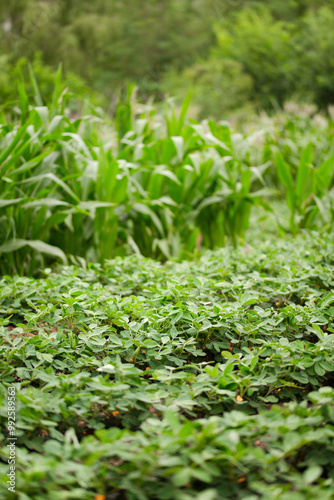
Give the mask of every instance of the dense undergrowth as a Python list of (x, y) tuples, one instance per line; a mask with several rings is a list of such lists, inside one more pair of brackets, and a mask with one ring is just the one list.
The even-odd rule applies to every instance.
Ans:
[[(334, 495), (333, 457), (334, 453), (334, 351), (333, 236), (313, 232), (292, 238), (263, 238), (248, 245), (205, 252), (192, 261), (162, 263), (135, 255), (80, 267), (64, 267), (55, 272), (45, 270), (43, 279), (4, 276), (0, 283), (1, 345), (1, 437), (5, 443), (7, 385), (17, 388), (17, 499), (22, 500), (95, 498), (138, 500), (154, 499), (199, 500), (229, 499), (256, 500), (280, 500), (331, 499)], [(11, 498), (2, 481), (1, 498)], [(0, 453), (5, 460), (9, 450), (4, 443)], [(0, 470), (4, 479), (8, 465), (2, 464)]]

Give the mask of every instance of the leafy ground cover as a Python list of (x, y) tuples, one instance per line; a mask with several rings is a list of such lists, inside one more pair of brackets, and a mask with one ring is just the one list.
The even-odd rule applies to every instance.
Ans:
[[(2, 458), (6, 461), (6, 399), (9, 385), (17, 388), (17, 496), (19, 500), (111, 499), (212, 500), (218, 499), (277, 500), (331, 499), (334, 495), (334, 377), (334, 293), (334, 265), (333, 236), (311, 232), (289, 239), (265, 238), (250, 245), (205, 252), (190, 262), (159, 262), (135, 255), (80, 267), (62, 267), (56, 273), (47, 268), (42, 279), (4, 276), (0, 283), (1, 336), (0, 341)], [(10, 498), (3, 480), (0, 492), (3, 498)], [(1, 464), (0, 474), (4, 480), (8, 466)]]

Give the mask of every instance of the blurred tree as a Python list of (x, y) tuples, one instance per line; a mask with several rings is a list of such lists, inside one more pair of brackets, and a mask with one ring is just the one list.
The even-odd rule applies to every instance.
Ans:
[(216, 26), (217, 44), (217, 53), (223, 59), (233, 59), (241, 64), (245, 72), (252, 78), (254, 89), (253, 100), (259, 102), (261, 106), (267, 108), (272, 106), (274, 99), (280, 105), (295, 92), (295, 80), (298, 73), (298, 62), (296, 58), (296, 50), (294, 44), (294, 34), (295, 28), (293, 24), (281, 21), (275, 21), (271, 13), (265, 8), (255, 11), (247, 8), (233, 16), (234, 22), (232, 23), (226, 21)]
[[(83, 81), (109, 98), (130, 82), (136, 82), (142, 99), (152, 95), (162, 98), (164, 92), (184, 95), (191, 85), (196, 101), (204, 112), (219, 116), (227, 110), (245, 106), (248, 101), (261, 108), (271, 109), (291, 98), (313, 100), (323, 108), (334, 101), (333, 53), (334, 43), (333, 27), (334, 17), (334, 0), (189, 0), (44, 0), (12, 0), (0, 3), (0, 97), (2, 101), (13, 98), (15, 90), (9, 82), (17, 73), (18, 62), (23, 57), (30, 61), (39, 60), (34, 63), (47, 93), (47, 67), (51, 67), (51, 75), (62, 61), (65, 74), (72, 80), (76, 74), (78, 78), (74, 88), (84, 88)], [(35, 55), (39, 50), (40, 56), (36, 59)]]
[(165, 78), (161, 85), (162, 89), (169, 94), (174, 95), (183, 99), (191, 89), (192, 95), (192, 101), (198, 109), (194, 109), (198, 118), (213, 118), (222, 120), (228, 118), (227, 113), (233, 111), (254, 112), (254, 110), (249, 104), (253, 94), (253, 82), (251, 77), (244, 72), (241, 64), (231, 59), (222, 59), (213, 55), (207, 59), (198, 61), (190, 67), (186, 68), (182, 73), (170, 72)]
[(300, 52), (300, 65), (301, 75), (300, 88), (305, 89), (312, 94), (313, 99), (321, 108), (325, 108), (329, 104), (334, 102), (334, 11), (327, 6), (319, 9), (316, 15), (310, 10), (304, 18), (302, 23), (303, 31), (299, 38)]
[[(14, 60), (23, 55), (32, 58), (35, 50), (41, 50), (44, 63), (54, 67), (63, 61), (65, 71), (71, 71), (82, 76), (95, 88), (106, 91), (129, 80), (136, 80), (144, 92), (148, 80), (159, 81), (163, 73), (170, 67), (180, 70), (191, 63), (197, 55), (205, 56), (213, 39), (211, 13), (206, 10), (204, 0), (145, 0), (145, 2), (116, 0), (111, 1), (101, 0), (29, 0), (25, 1), (14, 0), (9, 6), (1, 5), (0, 16), (3, 24), (7, 22), (10, 33), (6, 33), (0, 47), (9, 50)], [(15, 38), (16, 44), (12, 43)]]

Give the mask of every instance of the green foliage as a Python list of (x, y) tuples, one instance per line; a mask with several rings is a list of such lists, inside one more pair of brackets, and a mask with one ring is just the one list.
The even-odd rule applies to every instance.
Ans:
[[(59, 72), (58, 79), (54, 82), (53, 105), (52, 109), (43, 105), (40, 93), (33, 73), (31, 73), (31, 83), (35, 91), (36, 107), (29, 107), (29, 101), (23, 85), (19, 82), (20, 104), (20, 122), (9, 123), (1, 125), (1, 155), (0, 160), (1, 206), (1, 223), (0, 245), (2, 271), (26, 273), (32, 273), (41, 263), (41, 253), (59, 257), (66, 261), (65, 253), (58, 247), (52, 244), (50, 233), (63, 223), (67, 224), (72, 233), (75, 229), (77, 216), (81, 217), (96, 206), (82, 203), (85, 199), (85, 193), (80, 192), (80, 199), (76, 191), (88, 181), (81, 174), (83, 156), (80, 151), (86, 151), (86, 146), (78, 132), (79, 127), (83, 120), (71, 121), (64, 114), (67, 94), (63, 92)], [(66, 235), (64, 250), (73, 253), (81, 253), (75, 245), (79, 243), (79, 238), (66, 250)]]
[[(283, 7), (282, 1), (244, 0), (233, 2), (180, 0), (136, 2), (16, 0), (0, 6), (0, 274), (0, 452), (0, 498), (7, 498), (8, 462), (8, 388), (16, 388), (16, 495), (19, 500), (117, 499), (122, 500), (309, 500), (334, 498), (333, 449), (334, 423), (334, 309), (333, 276), (334, 171), (333, 118), (317, 113), (317, 106), (324, 108), (333, 101), (333, 0), (288, 0)], [(159, 105), (143, 104), (136, 98), (176, 92), (183, 98), (179, 108), (171, 97)], [(95, 105), (105, 102), (91, 87), (112, 98), (108, 117)], [(273, 117), (245, 114), (256, 107), (270, 109), (281, 107)], [(239, 118), (238, 131), (222, 119), (232, 110)], [(203, 121), (189, 118), (195, 111)], [(13, 81), (18, 81), (18, 94), (13, 91)], [(65, 79), (59, 63), (64, 61)]]
[[(263, 118), (249, 134), (234, 133), (227, 122), (197, 121), (187, 118), (190, 99), (189, 93), (178, 110), (170, 98), (162, 110), (138, 103), (134, 85), (121, 94), (111, 123), (86, 103), (83, 107), (84, 116), (69, 109), (74, 98), (64, 87), (59, 69), (46, 107), (33, 68), (29, 67), (30, 86), (34, 94), (32, 105), (23, 83), (19, 82), (19, 106), (4, 114), (0, 134), (0, 177), (1, 189), (0, 212), (0, 268), (3, 273), (33, 274), (54, 261), (81, 258), (94, 262), (133, 252), (160, 259), (191, 257), (198, 248), (215, 248), (223, 246), (230, 240), (236, 246), (248, 227), (252, 208), (256, 206), (271, 210), (268, 200), (274, 196), (287, 196), (288, 207), (291, 211), (290, 229), (294, 234), (302, 228), (314, 228), (321, 222), (326, 230), (331, 230), (334, 218), (332, 187), (332, 123), (321, 116), (296, 118), (287, 112), (270, 120)], [(281, 229), (286, 230), (287, 224), (277, 215), (276, 221)], [(313, 167), (310, 153), (312, 148), (318, 169)], [(276, 163), (279, 169), (271, 168)]]
[(325, 237), (315, 232), (294, 239), (277, 239), (237, 249), (230, 247), (214, 252), (207, 252), (195, 261), (163, 264), (136, 256), (106, 261), (103, 266), (90, 264), (86, 268), (66, 267), (55, 273), (45, 269), (44, 278), (6, 277), (0, 281), (0, 352), (1, 356), (0, 413), (3, 462), (0, 466), (0, 495), (9, 499), (5, 479), (7, 472), (7, 387), (16, 387), (16, 446), (17, 454), (16, 491), (21, 498), (90, 499), (99, 494), (127, 499), (258, 499), (323, 498), (330, 500), (334, 494), (333, 474), (334, 396), (333, 392), (334, 352), (333, 235)]
[[(273, 191), (257, 188), (265, 186), (263, 175), (266, 166), (251, 166), (235, 145), (233, 135), (226, 124), (198, 123), (185, 117), (191, 99), (188, 95), (179, 113), (170, 101), (162, 115), (155, 115), (154, 110), (137, 105), (133, 86), (116, 107), (115, 128), (107, 128), (108, 140), (102, 141), (101, 136), (105, 123), (92, 115), (70, 120), (66, 109), (67, 95), (62, 89), (60, 71), (56, 80), (51, 106), (45, 106), (32, 69), (30, 74), (36, 105), (31, 107), (24, 85), (19, 84), (20, 103), (19, 118), (11, 117), (1, 128), (1, 195), (0, 215), (2, 222), (0, 237), (0, 265), (3, 273), (32, 274), (44, 265), (41, 253), (65, 259), (65, 255), (85, 258), (89, 261), (99, 261), (131, 250), (141, 254), (160, 258), (185, 257), (195, 250), (200, 238), (205, 246), (212, 248), (223, 245), (229, 237), (235, 244), (247, 228), (251, 207), (257, 204), (269, 208), (263, 198), (271, 195)], [(110, 142), (111, 133), (116, 138)]]

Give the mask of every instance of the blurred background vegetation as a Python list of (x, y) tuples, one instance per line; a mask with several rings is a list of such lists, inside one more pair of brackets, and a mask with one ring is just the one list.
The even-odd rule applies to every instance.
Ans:
[(287, 101), (314, 103), (323, 110), (334, 101), (334, 0), (163, 0), (111, 0), (12, 0), (0, 4), (0, 104), (10, 103), (17, 94), (15, 81), (25, 69), (27, 61), (31, 62), (43, 97), (46, 101), (51, 98), (54, 78), (58, 65), (62, 62), (66, 84), (76, 93), (89, 95), (97, 103), (112, 109), (122, 88), (133, 81), (138, 87), (139, 97), (144, 100), (152, 96), (158, 101), (169, 95), (184, 97), (190, 88), (198, 117), (226, 118), (227, 114), (263, 109), (270, 112), (280, 107)]

